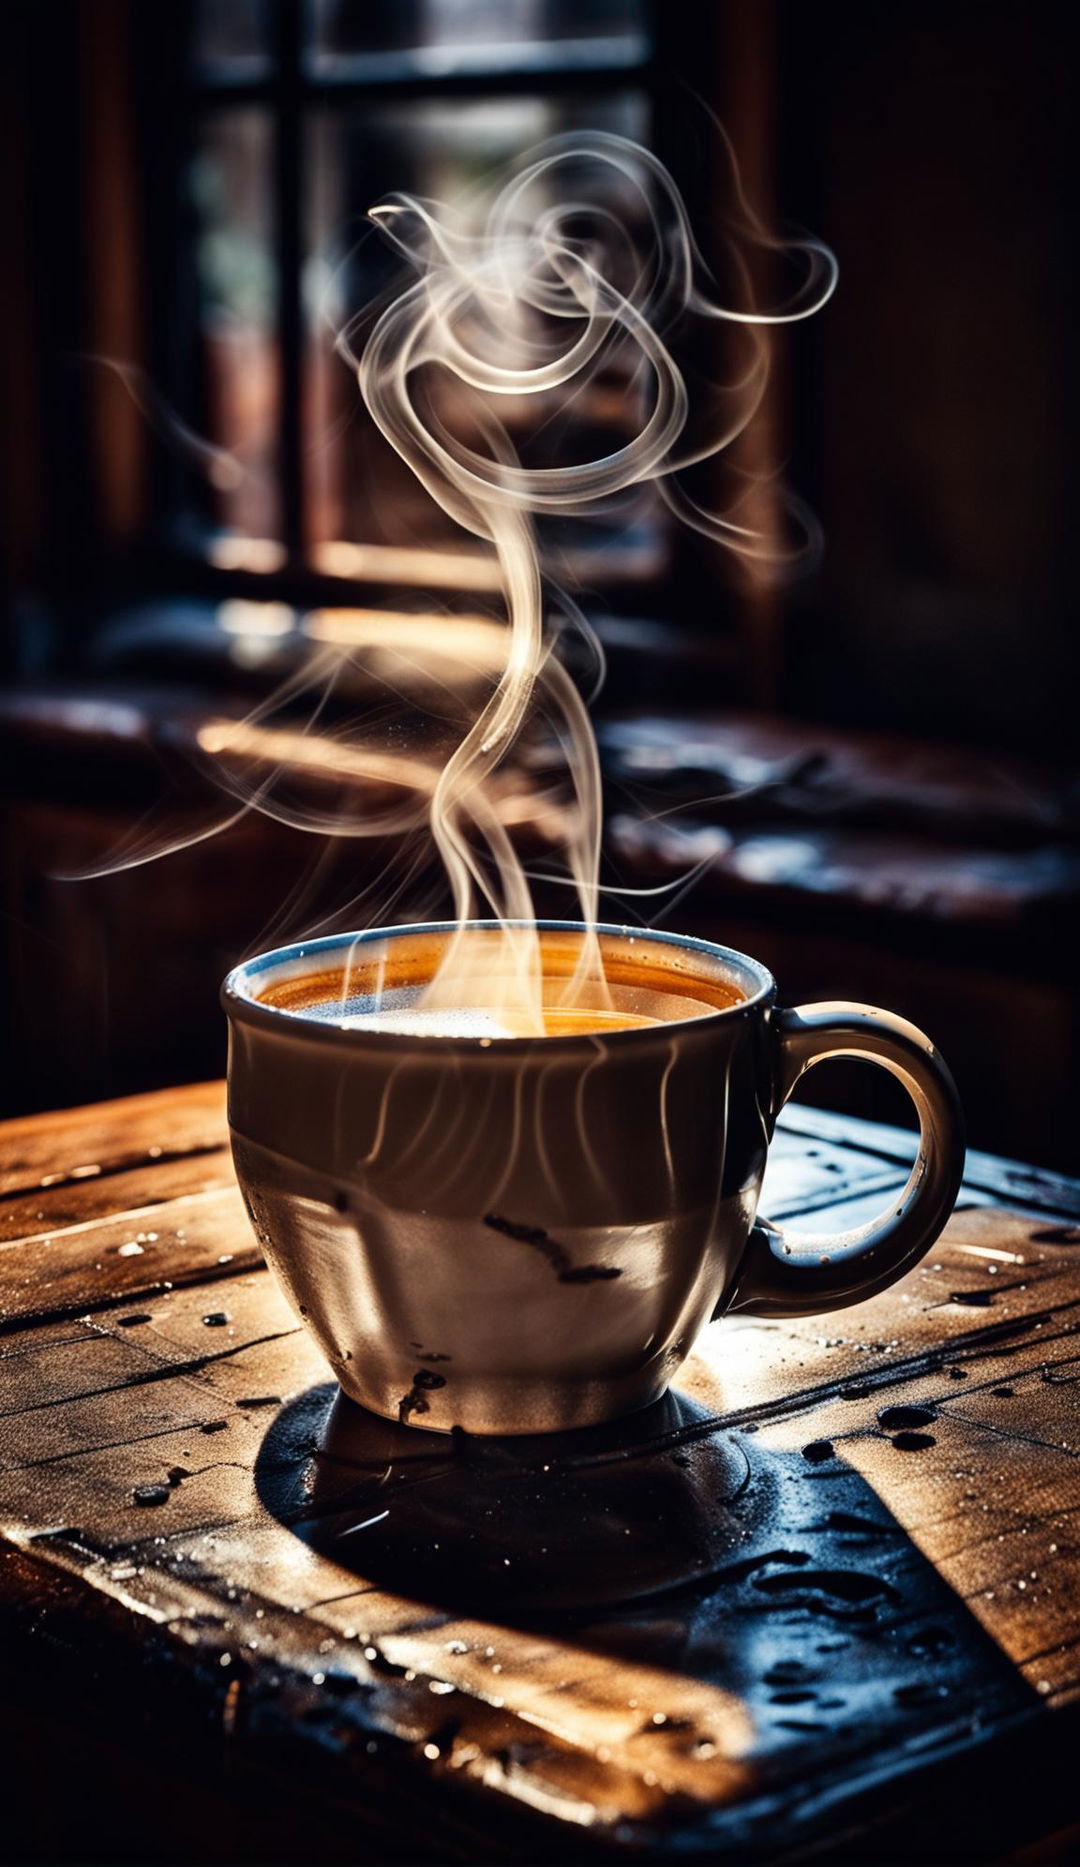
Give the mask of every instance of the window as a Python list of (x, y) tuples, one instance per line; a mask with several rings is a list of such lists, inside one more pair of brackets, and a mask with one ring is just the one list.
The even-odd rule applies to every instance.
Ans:
[[(355, 381), (334, 350), (334, 331), (390, 277), (395, 261), (363, 218), (369, 205), (392, 188), (445, 198), (533, 143), (563, 129), (590, 126), (651, 141), (654, 73), (648, 0), (228, 0), (200, 0), (188, 10), (182, 103), (176, 102), (179, 254), (157, 322), (170, 327), (165, 347), (168, 393), (188, 429), (211, 444), (165, 474), (159, 498), (159, 523), (175, 546), (223, 571), (253, 573), (268, 581), (348, 577), (380, 585), (495, 590), (493, 562), (461, 539), (365, 417)], [(595, 588), (643, 578), (662, 564), (663, 534), (654, 506), (643, 500), (640, 515), (615, 532), (575, 525), (576, 571)], [(584, 418), (617, 430), (620, 398), (608, 390)]]

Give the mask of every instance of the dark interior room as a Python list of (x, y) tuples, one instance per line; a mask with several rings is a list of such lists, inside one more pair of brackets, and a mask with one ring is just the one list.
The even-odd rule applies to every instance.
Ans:
[[(3, 1721), (21, 1784), (10, 1860), (976, 1859), (1061, 1865), (1080, 1847), (1062, 1751), (1080, 1705), (1076, 1362), (1064, 1350), (1080, 1192), (1080, 778), (1074, 657), (1075, 68), (1067, 8), (1005, 0), (10, 0), (3, 11), (4, 469), (0, 488), (0, 1319), (31, 1437), (0, 1469), (0, 1543), (9, 1575)], [(324, 1490), (326, 1361), (347, 1392), (332, 1323), (278, 1258), (277, 1166), (255, 1172), (235, 1136), (271, 1098), (230, 1008), (233, 1148), (247, 1220), (227, 1162), (225, 976), (270, 950), (474, 917), (601, 925), (638, 954), (661, 934), (773, 974), (797, 1063), (741, 1120), (732, 1108), (728, 1195), (743, 1128), (776, 1129), (764, 1208), (805, 1222), (851, 1316), (790, 1325), (771, 1385), (750, 1369), (750, 1344), (810, 1315), (803, 1297), (750, 1297), (726, 1322), (723, 1401), (680, 1416), (647, 1482), (682, 1523), (681, 1569), (640, 1499), (591, 1491), (616, 1440), (584, 1454), (542, 1509), (523, 1466), (474, 1466), (458, 1445), (446, 1503), (485, 1522), (486, 1485), (520, 1525), (477, 1597), (446, 1598), (379, 1525), (382, 1492)], [(434, 1459), (437, 1433), (615, 1432), (599, 1412), (449, 1413), (443, 1337), (412, 1322), (390, 1414), (414, 1455), (334, 1421), (355, 1472)], [(521, 1547), (548, 1555), (546, 1512), (613, 1521), (661, 1578), (607, 1620), (569, 1581), (560, 1633), (501, 1590)], [(580, 1256), (558, 1209), (513, 1208), (507, 1189), (485, 1195), (486, 1244), (602, 1307), (601, 1223), (581, 1190)], [(946, 1256), (876, 1280), (840, 1273), (886, 1198), (896, 1217), (939, 1181)], [(877, 1067), (863, 1007), (947, 1060), (967, 1137), (948, 1198), (922, 1065)], [(698, 1491), (772, 1498), (768, 1547), (719, 1556)], [(875, 1699), (874, 1615), (931, 1629)], [(855, 1407), (901, 1477), (880, 1481), (869, 1452), (827, 1482)], [(738, 1625), (683, 1604), (699, 1571), (729, 1577)], [(248, 1219), (306, 1327), (299, 1373)], [(591, 360), (533, 394), (567, 316)], [(332, 1128), (347, 1101), (295, 1066), (291, 1092)], [(532, 615), (527, 689), (508, 727), (498, 710)], [(134, 1382), (149, 1409), (120, 1476), (121, 1417)], [(852, 1801), (811, 1800), (816, 1744)], [(933, 1758), (909, 1793), (918, 1738), (888, 1720), (918, 1713)], [(481, 251), (477, 202), (506, 215), (500, 252)], [(514, 295), (520, 252), (545, 251), (527, 308)], [(877, 1774), (832, 1714), (878, 1730)], [(989, 1793), (1014, 1731), (1021, 1789)], [(188, 1384), (173, 1413), (153, 1399), (162, 1367)], [(671, 1369), (704, 1319), (672, 1324)], [(1054, 1570), (1038, 1632), (1015, 1632)], [(67, 1478), (74, 1447), (94, 1465), (89, 1491)], [(954, 1489), (917, 1503), (916, 1467)], [(557, 1686), (575, 1707), (572, 1731), (544, 1703)], [(112, 1394), (113, 1426), (92, 1421), (89, 1394)], [(672, 1076), (684, 1129), (705, 1118)]]
[[(821, 562), (757, 584), (716, 545), (648, 514), (575, 540), (582, 601), (609, 658), (595, 712), (609, 803), (604, 883), (631, 890), (668, 884), (716, 850), (684, 891), (606, 897), (606, 919), (677, 925), (761, 954), (793, 999), (858, 996), (890, 1005), (934, 1033), (959, 1080), (972, 1144), (1062, 1168), (1075, 1158), (1077, 813), (1069, 662), (1073, 557), (1068, 465), (1075, 372), (1067, 154), (1069, 63), (1045, 8), (972, 7), (449, 7), (448, 49), (418, 68), (408, 49), (415, 7), (93, 4), (12, 7), (6, 101), (8, 464), (5, 516), (5, 1007), (13, 1027), (3, 1093), (8, 1114), (218, 1075), (225, 1055), (215, 987), (230, 964), (262, 944), (371, 919), (372, 898), (393, 894), (393, 920), (423, 919), (437, 904), (438, 880), (385, 885), (389, 851), (344, 837), (334, 847), (258, 810), (156, 863), (124, 865), (228, 814), (198, 739), (209, 721), (247, 718), (330, 641), (346, 664), (344, 710), (386, 697), (352, 613), (494, 616), (497, 594), (372, 428), (332, 336), (380, 287), (387, 264), (358, 234), (368, 203), (391, 186), (437, 195), (557, 131), (587, 124), (647, 138), (669, 164), (707, 244), (712, 216), (731, 209), (731, 172), (711, 111), (726, 125), (753, 209), (769, 224), (812, 228), (838, 255), (841, 285), (823, 314), (782, 333), (766, 407), (749, 444), (762, 509), (787, 479), (822, 528)], [(871, 1076), (822, 1071), (820, 1093), (904, 1121)], [(513, 51), (536, 11), (544, 36)], [(169, 1017), (143, 1016), (146, 995), (168, 1002)], [(363, 788), (334, 808), (363, 815)], [(491, 58), (468, 55), (501, 31)]]

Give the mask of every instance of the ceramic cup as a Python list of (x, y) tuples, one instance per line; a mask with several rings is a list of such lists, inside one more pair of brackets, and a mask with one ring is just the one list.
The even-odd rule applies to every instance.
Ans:
[[(952, 1078), (930, 1041), (909, 1023), (887, 1012), (841, 1001), (783, 1010), (771, 974), (753, 958), (701, 940), (606, 926), (599, 933), (616, 1006), (661, 1017), (658, 1024), (541, 1038), (420, 1035), (344, 1025), (377, 975), (407, 997), (433, 970), (450, 927), (426, 926), (329, 937), (267, 953), (233, 970), (222, 991), (230, 1026), (229, 1117), (236, 1170), (255, 1232), (290, 1302), (316, 1338), (346, 1393), (377, 1414), (430, 1429), (513, 1435), (585, 1427), (647, 1405), (666, 1391), (705, 1323), (727, 1312), (776, 1317), (828, 1311), (873, 1295), (910, 1270), (938, 1236), (954, 1204), (963, 1166), (962, 1122)], [(901, 1081), (917, 1109), (921, 1141), (909, 1182), (875, 1221), (836, 1236), (798, 1236), (756, 1214), (774, 1121), (803, 1072), (829, 1056), (877, 1062)], [(554, 989), (572, 968), (582, 930), (570, 923), (541, 923), (544, 974)], [(494, 942), (497, 928), (478, 922), (472, 931)]]

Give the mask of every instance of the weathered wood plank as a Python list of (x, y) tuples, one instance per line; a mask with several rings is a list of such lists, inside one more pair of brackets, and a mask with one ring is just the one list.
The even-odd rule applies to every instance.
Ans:
[[(1047, 1423), (1036, 1436), (1025, 1432), (1021, 1415), (1011, 1424), (1013, 1401), (994, 1400), (1004, 1384), (1016, 1395), (1042, 1387), (1040, 1367), (1021, 1369), (1003, 1360), (975, 1391), (928, 1391), (906, 1396), (899, 1410), (913, 1425), (888, 1427), (889, 1410), (827, 1401), (802, 1419), (771, 1423), (762, 1429), (763, 1444), (779, 1453), (801, 1454), (805, 1445), (832, 1451), (814, 1467), (825, 1513), (834, 1487), (844, 1487), (851, 1471), (856, 1471), (1015, 1666), (1029, 1670), (1032, 1683), (1049, 1704), (1080, 1697), (1077, 1609), (1080, 1604), (1080, 1442), (1074, 1408), (1056, 1427), (1068, 1435), (1053, 1443)], [(1036, 1656), (1051, 1654), (1059, 1660), (1053, 1675), (1038, 1673)], [(792, 1580), (792, 1601), (798, 1598), (799, 1577)]]
[(11, 1243), (126, 1214), (131, 1218), (133, 1229), (154, 1225), (150, 1214), (167, 1200), (233, 1184), (234, 1176), (229, 1150), (225, 1147), (183, 1155), (90, 1178), (62, 1182), (51, 1187), (0, 1199), (0, 1249)]
[[(86, 1458), (89, 1452), (107, 1452), (119, 1469), (122, 1449), (139, 1441), (161, 1482), (179, 1461), (149, 1442), (198, 1425), (214, 1435), (213, 1456), (222, 1456), (226, 1426), (253, 1427), (239, 1436), (245, 1445), (259, 1445), (263, 1423), (291, 1393), (328, 1378), (327, 1366), (307, 1334), (299, 1328), (265, 1269), (256, 1275), (228, 1278), (208, 1288), (201, 1284), (153, 1299), (153, 1308), (102, 1312), (65, 1336), (57, 1325), (44, 1339), (34, 1327), (9, 1340), (13, 1352), (0, 1359), (1, 1465), (14, 1470), (67, 1458), (85, 1483), (86, 1502), (77, 1513), (91, 1535), (97, 1535), (98, 1474)], [(128, 1536), (137, 1541), (146, 1519), (135, 1506), (129, 1510)], [(147, 1481), (142, 1467), (127, 1491)], [(211, 1462), (208, 1448), (200, 1447), (199, 1464)]]
[(0, 1130), (0, 1197), (93, 1178), (122, 1168), (223, 1147), (226, 1142), (224, 1084), (214, 1081), (77, 1108), (8, 1120)]
[(826, 1316), (760, 1323), (729, 1315), (705, 1334), (699, 1351), (723, 1393), (726, 1414), (737, 1422), (782, 1412), (801, 1412), (828, 1391), (855, 1395), (898, 1390), (933, 1368), (959, 1383), (987, 1352), (1007, 1351), (1030, 1337), (1037, 1352), (1053, 1335), (1080, 1324), (1080, 1267), (1069, 1243), (1045, 1242), (1042, 1222), (995, 1208), (977, 1207), (956, 1212), (937, 1246), (916, 1269), (884, 1295)]
[(761, 1200), (761, 1211), (777, 1221), (810, 1215), (825, 1207), (859, 1195), (878, 1195), (878, 1206), (885, 1205), (888, 1192), (903, 1186), (908, 1173), (904, 1163), (892, 1163), (823, 1138), (808, 1139), (779, 1127), (770, 1150)]
[[(952, 1740), (976, 1710), (990, 1721), (1016, 1709), (1015, 1688), (954, 1600), (879, 1506), (855, 1517), (840, 1571), (864, 1586), (838, 1624), (828, 1602), (817, 1619), (812, 1578), (796, 1558), (820, 1557), (818, 1483), (772, 1484), (772, 1458), (755, 1451), (764, 1482), (758, 1501), (729, 1524), (732, 1560), (694, 1601), (549, 1632), (454, 1615), (376, 1590), (341, 1594), (342, 1569), (327, 1570), (338, 1598), (312, 1603), (292, 1639), (291, 1656), (344, 1719), (353, 1687), (363, 1692), (369, 1729), (411, 1745), (430, 1792), (460, 1772), (486, 1793), (641, 1843), (651, 1829), (691, 1833), (726, 1809), (741, 1825), (776, 1822), (778, 1798), (789, 1803), (812, 1758), (816, 1784), (840, 1774), (856, 1789), (883, 1742), (902, 1755)], [(295, 1585), (287, 1530), (236, 1525), (140, 1546), (84, 1568), (85, 1579), (152, 1615), (169, 1631), (250, 1677), (281, 1662), (272, 1609)], [(927, 1668), (917, 1637), (926, 1630), (950, 1643), (948, 1699), (919, 1691)], [(811, 1604), (793, 1625), (790, 1599), (774, 1607), (755, 1587), (792, 1572)], [(34, 1546), (68, 1562), (71, 1538)]]
[[(553, 1851), (567, 1834), (615, 1849), (717, 1851), (817, 1846), (859, 1797), (1003, 1732), (1058, 1718), (1080, 1697), (1080, 1491), (1076, 1417), (1080, 1267), (1072, 1228), (985, 1205), (957, 1213), (932, 1256), (896, 1289), (834, 1317), (770, 1324), (729, 1319), (705, 1334), (680, 1384), (688, 1399), (662, 1430), (562, 1442), (549, 1451), (443, 1440), (347, 1415), (332, 1424), (328, 1370), (258, 1262), (237, 1194), (184, 1181), (138, 1226), (100, 1200), (86, 1219), (0, 1248), (0, 1292), (13, 1307), (0, 1353), (0, 1535), (37, 1565), (72, 1578), (90, 1628), (119, 1612), (153, 1631), (146, 1664), (190, 1668), (254, 1767), (290, 1746), (308, 1769), (317, 1755), (348, 1822), (358, 1820), (389, 1757), (414, 1802), (481, 1836), (486, 1824), (547, 1822)], [(820, 1228), (903, 1179), (903, 1159), (788, 1134), (776, 1149), (770, 1209)], [(568, 1573), (592, 1581), (571, 1611), (556, 1593)], [(116, 1169), (121, 1200), (154, 1169)], [(676, 1592), (654, 1592), (684, 1548)], [(568, 1569), (546, 1541), (562, 1535)]]
[(231, 1270), (263, 1265), (238, 1190), (234, 1184), (182, 1195), (149, 1209), (115, 1215), (8, 1243), (0, 1249), (0, 1331), (43, 1320), (138, 1300), (182, 1284), (210, 1281)]
[[(1080, 1216), (1077, 1180), (1051, 1170), (968, 1148), (965, 1166), (965, 1183), (970, 1189), (986, 1192), (1004, 1204)], [(780, 1114), (778, 1130), (812, 1143), (824, 1140), (889, 1160), (911, 1163), (918, 1145), (914, 1131), (790, 1102)]]

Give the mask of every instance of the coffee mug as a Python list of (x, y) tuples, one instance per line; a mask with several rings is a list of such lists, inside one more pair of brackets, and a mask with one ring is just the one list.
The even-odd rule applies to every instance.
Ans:
[[(828, 1311), (869, 1297), (909, 1271), (939, 1235), (956, 1199), (964, 1158), (962, 1119), (952, 1078), (932, 1044), (913, 1025), (885, 1011), (839, 1001), (783, 1010), (767, 968), (743, 954), (699, 939), (606, 926), (597, 931), (615, 1013), (652, 1021), (551, 1036), (486, 1037), (364, 1027), (350, 1020), (375, 1004), (413, 1002), (435, 971), (454, 928), (432, 924), (316, 939), (262, 955), (234, 969), (222, 989), (230, 1027), (229, 1118), (235, 1167), (254, 1231), (292, 1306), (311, 1330), (346, 1393), (374, 1413), (429, 1429), (517, 1435), (586, 1427), (648, 1405), (666, 1391), (705, 1323), (726, 1313), (778, 1317)], [(901, 1080), (917, 1109), (921, 1140), (909, 1181), (877, 1220), (837, 1235), (801, 1236), (756, 1215), (774, 1121), (804, 1071), (830, 1056), (873, 1061)], [(545, 993), (556, 1005), (580, 951), (580, 925), (539, 923)], [(469, 936), (491, 942), (493, 970), (502, 950), (496, 923), (472, 923)]]

